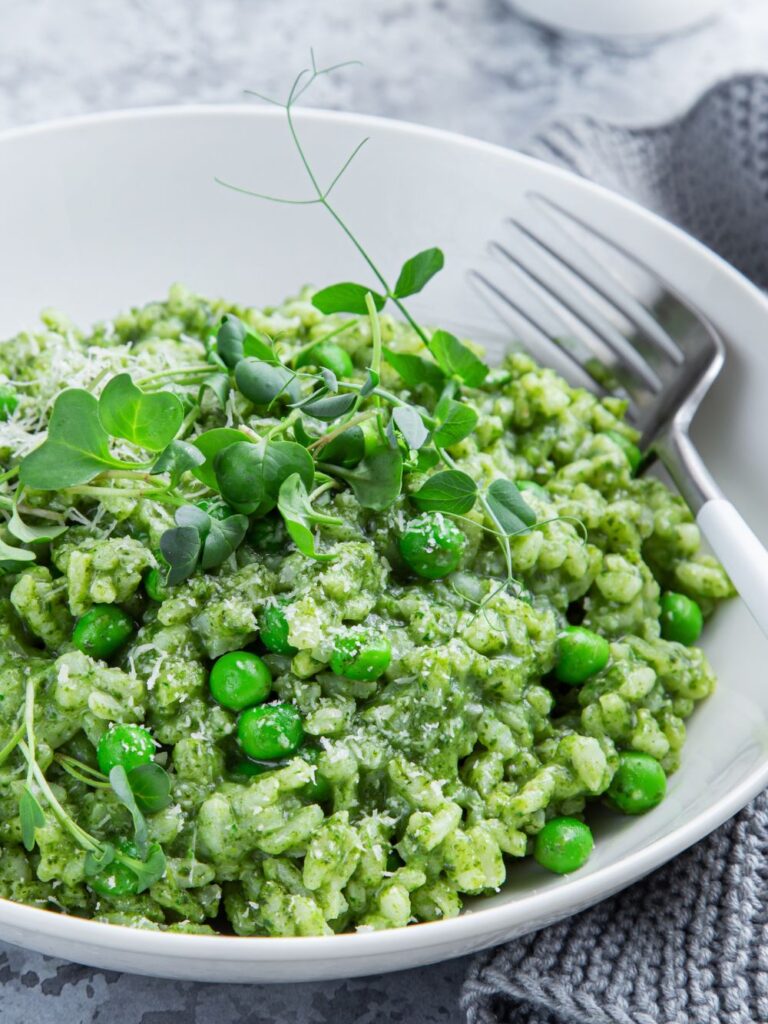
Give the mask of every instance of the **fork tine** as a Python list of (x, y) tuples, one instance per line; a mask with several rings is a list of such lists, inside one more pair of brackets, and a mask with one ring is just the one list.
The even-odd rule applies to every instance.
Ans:
[(558, 368), (572, 383), (603, 395), (623, 391), (620, 382), (609, 378), (609, 372), (590, 352), (571, 340), (560, 339), (544, 319), (519, 303), (491, 279), (480, 271), (470, 270), (468, 276), (483, 298), (508, 322), (512, 313), (512, 326), (515, 331), (523, 330), (523, 342), (541, 362)]
[[(622, 313), (637, 330), (663, 352), (678, 366), (686, 361), (686, 353), (661, 325), (656, 317), (626, 287), (615, 272), (609, 269), (570, 231), (560, 222), (560, 218), (579, 229), (585, 236), (595, 239), (666, 290), (666, 286), (652, 268), (634, 256), (621, 245), (549, 197), (535, 191), (528, 193), (528, 198), (546, 217), (548, 222), (556, 227), (578, 255), (578, 264), (568, 259), (566, 263), (574, 275), (580, 278), (608, 303)], [(516, 226), (528, 234), (533, 234), (530, 228), (516, 221)], [(564, 253), (552, 252), (554, 256), (566, 262)], [(547, 242), (539, 239), (541, 245), (547, 248)]]
[[(491, 242), (492, 249), (511, 263), (535, 284), (546, 296), (548, 301), (553, 302), (568, 312), (587, 333), (587, 343), (590, 347), (591, 336), (595, 335), (620, 362), (623, 370), (629, 370), (642, 386), (654, 393), (658, 393), (662, 387), (662, 382), (657, 373), (619, 332), (600, 313), (595, 307), (578, 295), (561, 272), (553, 266), (547, 269), (560, 281), (560, 286), (554, 285), (500, 242)], [(523, 237), (530, 238), (525, 232)]]

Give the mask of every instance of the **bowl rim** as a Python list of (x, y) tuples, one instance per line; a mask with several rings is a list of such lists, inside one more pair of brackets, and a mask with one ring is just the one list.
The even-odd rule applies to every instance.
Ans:
[[(539, 921), (531, 931), (575, 914), (629, 886), (699, 841), (743, 808), (768, 784), (768, 756), (725, 796), (692, 819), (631, 854), (580, 878), (577, 874), (550, 881), (546, 889), (514, 897), (501, 905), (468, 910), (453, 918), (379, 931), (356, 931), (336, 935), (284, 937), (209, 935), (159, 931), (95, 921), (0, 898), (0, 925), (46, 937), (145, 957), (154, 955), (176, 959), (223, 959), (234, 962), (255, 962), (373, 958), (407, 950), (453, 947), (442, 959), (500, 942), (516, 932), (520, 922)], [(758, 300), (768, 315), (768, 302), (756, 287), (727, 262), (683, 230), (627, 198), (568, 171), (507, 147), (463, 134), (392, 118), (312, 107), (295, 111), (296, 120), (308, 122), (332, 122), (432, 139), (538, 169), (551, 178), (565, 180), (605, 202), (616, 204), (661, 234), (683, 242), (742, 291), (745, 299)], [(28, 138), (131, 121), (227, 116), (270, 118), (285, 116), (280, 109), (237, 103), (200, 103), (138, 107), (69, 116), (1, 130), (0, 146)]]

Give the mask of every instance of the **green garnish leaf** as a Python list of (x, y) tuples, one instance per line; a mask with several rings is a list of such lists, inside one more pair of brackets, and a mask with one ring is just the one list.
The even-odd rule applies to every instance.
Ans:
[(489, 367), (484, 363), (465, 345), (453, 335), (445, 331), (437, 330), (429, 341), (429, 349), (440, 367), (448, 377), (457, 377), (470, 387), (477, 387), (482, 384), (489, 371)]
[(234, 314), (226, 314), (222, 319), (216, 338), (216, 349), (219, 356), (226, 366), (231, 369), (235, 368), (238, 362), (244, 358), (250, 356), (271, 363), (277, 363), (278, 361), (267, 339), (248, 327)]
[(384, 347), (382, 353), (385, 362), (395, 370), (409, 388), (416, 388), (422, 384), (426, 384), (436, 391), (441, 391), (445, 383), (445, 376), (437, 364), (420, 356), (396, 352)]
[(264, 515), (275, 506), (282, 483), (293, 473), (298, 473), (307, 487), (311, 487), (314, 476), (314, 462), (306, 448), (295, 441), (262, 441), (256, 444), (243, 443), (226, 447), (214, 458), (214, 468), (221, 495), (236, 511), (248, 514)]
[(178, 485), (183, 474), (204, 464), (206, 457), (195, 445), (181, 440), (174, 440), (161, 452), (150, 471), (150, 475), (168, 474), (170, 486), (174, 488)]
[(242, 542), (248, 529), (248, 519), (246, 515), (236, 514), (221, 520), (210, 517), (209, 527), (203, 543), (201, 562), (201, 568), (205, 570), (219, 566), (237, 549)]
[(258, 359), (247, 357), (238, 362), (235, 369), (235, 382), (241, 393), (256, 406), (268, 406), (285, 394), (286, 401), (299, 402), (301, 395), (299, 379), (293, 371), (282, 365), (277, 365)]
[(352, 409), (358, 397), (353, 393), (344, 393), (327, 397), (321, 397), (308, 401), (302, 405), (303, 411), (314, 418), (326, 421), (334, 420), (344, 415)]
[(135, 844), (142, 858), (148, 853), (148, 831), (146, 821), (136, 802), (125, 768), (121, 765), (116, 765), (109, 771), (109, 780), (113, 791), (118, 800), (129, 812), (133, 822)]
[(179, 526), (165, 531), (161, 536), (159, 544), (161, 553), (170, 566), (167, 576), (167, 585), (174, 586), (191, 576), (197, 565), (202, 546), (202, 542), (198, 530), (193, 526)]
[(160, 844), (154, 843), (149, 846), (145, 860), (141, 861), (120, 851), (115, 851), (115, 858), (131, 869), (137, 877), (138, 881), (137, 893), (140, 894), (162, 878), (166, 869), (166, 858)]
[(393, 294), (398, 298), (403, 298), (420, 292), (434, 275), (444, 267), (444, 254), (439, 248), (433, 247), (418, 253), (404, 263), (396, 283)]
[(98, 874), (105, 868), (115, 860), (116, 853), (115, 848), (111, 843), (102, 842), (98, 851), (89, 850), (86, 855), (84, 866), (84, 872), (87, 878)]
[(218, 485), (213, 466), (213, 461), (218, 452), (233, 444), (245, 442), (250, 443), (245, 435), (235, 428), (223, 427), (206, 431), (194, 440), (193, 444), (205, 457), (204, 463), (193, 470), (193, 475), (212, 490), (218, 491)]
[(140, 810), (145, 814), (156, 813), (171, 804), (171, 784), (169, 774), (156, 762), (152, 761), (145, 764), (141, 764), (130, 770), (127, 774), (129, 784)]
[(6, 575), (19, 571), (31, 562), (35, 561), (36, 557), (34, 552), (27, 549), (10, 546), (0, 539), (0, 575)]
[(157, 452), (166, 447), (178, 432), (184, 417), (183, 405), (175, 394), (165, 391), (146, 393), (136, 386), (128, 373), (122, 373), (111, 379), (106, 385), (98, 401), (98, 414), (103, 427), (111, 436), (124, 439), (142, 448)]
[(500, 479), (495, 481), (489, 486), (486, 497), (489, 506), (502, 531), (508, 535), (514, 534), (525, 531), (536, 523), (537, 515), (525, 501), (520, 491), (514, 483), (505, 479)]
[[(14, 537), (24, 543), (32, 544), (38, 542), (45, 542), (50, 541), (64, 533), (68, 527), (62, 524), (58, 525), (52, 522), (47, 522), (41, 525), (32, 526), (24, 522), (19, 515), (17, 506), (18, 496), (17, 492), (10, 521), (8, 523), (8, 530)], [(21, 560), (29, 560), (25, 558)]]
[(324, 314), (343, 313), (348, 313), (366, 316), (368, 312), (365, 296), (370, 292), (377, 312), (385, 306), (386, 298), (371, 289), (359, 284), (348, 282), (344, 282), (329, 286), (314, 293), (311, 303)]
[(362, 398), (366, 397), (373, 392), (380, 382), (380, 376), (376, 371), (369, 369), (366, 374), (365, 380), (358, 395)]
[(416, 472), (423, 473), (436, 466), (440, 460), (439, 454), (434, 447), (430, 446), (419, 450), (416, 460), (409, 468)]
[(214, 396), (218, 404), (221, 408), (225, 408), (230, 392), (230, 380), (228, 374), (224, 373), (215, 373), (210, 376), (205, 378), (199, 387), (198, 396), (198, 401), (201, 402), (206, 391), (210, 391)]
[(429, 437), (429, 432), (417, 410), (409, 406), (401, 406), (395, 408), (392, 413), (391, 423), (395, 426), (402, 436), (410, 451), (416, 451), (423, 447)]
[(320, 372), (327, 390), (332, 394), (336, 394), (338, 391), (338, 380), (335, 374), (330, 370), (322, 367)]
[(471, 406), (445, 397), (438, 404), (435, 410), (435, 414), (439, 424), (433, 433), (432, 440), (436, 446), (448, 448), (456, 444), (471, 434), (474, 430), (478, 421), (478, 415)]
[(23, 459), (20, 465), (19, 481), (24, 486), (39, 490), (55, 490), (87, 483), (100, 473), (111, 468), (126, 467), (110, 454), (108, 446), (109, 436), (99, 417), (97, 399), (84, 389), (65, 389), (56, 399), (49, 422), (47, 440)]
[(344, 469), (336, 465), (323, 464), (323, 469), (331, 475), (339, 477), (349, 483), (360, 505), (364, 507), (379, 511), (392, 505), (401, 492), (402, 484), (403, 460), (399, 449), (379, 448), (367, 456), (353, 469)]
[(294, 473), (285, 480), (280, 487), (278, 499), (278, 509), (282, 516), (289, 534), (299, 550), (305, 555), (319, 561), (330, 561), (334, 555), (327, 553), (319, 553), (315, 547), (315, 539), (311, 525), (319, 523), (331, 525), (340, 525), (343, 521), (336, 517), (326, 515), (318, 512), (312, 507), (306, 487), (298, 473)]
[(448, 470), (437, 473), (430, 477), (418, 491), (411, 495), (411, 499), (421, 511), (439, 511), (461, 515), (468, 513), (475, 503), (477, 495), (477, 486), (474, 480), (465, 473), (457, 470)]
[(23, 790), (19, 802), (19, 813), (23, 845), (28, 852), (33, 851), (36, 841), (36, 829), (44, 827), (46, 821), (45, 816), (42, 808), (28, 785)]

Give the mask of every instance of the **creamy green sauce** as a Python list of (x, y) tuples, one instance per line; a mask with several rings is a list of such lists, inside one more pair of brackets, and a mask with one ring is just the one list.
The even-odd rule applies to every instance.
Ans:
[[(167, 857), (165, 875), (140, 894), (101, 896), (88, 884), (84, 851), (50, 813), (31, 853), (22, 846), (18, 802), (27, 772), (23, 756), (13, 748), (0, 766), (0, 894), (10, 899), (103, 921), (176, 930), (232, 931), (240, 935), (314, 935), (440, 919), (459, 913), (464, 897), (499, 889), (550, 817), (581, 814), (611, 783), (621, 750), (651, 753), (669, 774), (678, 768), (687, 718), (715, 684), (703, 652), (659, 638), (660, 590), (673, 590), (694, 597), (707, 614), (733, 591), (720, 565), (699, 550), (699, 532), (683, 502), (653, 477), (634, 478), (623, 448), (608, 432), (635, 439), (619, 399), (599, 400), (517, 353), (467, 395), (480, 417), (475, 432), (449, 450), (458, 467), (484, 486), (499, 477), (541, 485), (523, 492), (539, 524), (510, 541), (515, 582), (478, 608), (506, 574), (502, 554), (478, 507), (456, 521), (467, 538), (460, 565), (448, 578), (432, 582), (410, 575), (398, 551), (399, 536), (418, 513), (409, 499), (427, 475), (409, 473), (402, 496), (384, 513), (362, 509), (349, 489), (327, 490), (316, 505), (342, 522), (317, 528), (318, 544), (334, 558), (320, 563), (296, 551), (276, 514), (220, 568), (191, 576), (158, 601), (148, 598), (142, 582), (158, 562), (159, 537), (173, 524), (172, 507), (120, 493), (128, 485), (117, 476), (103, 479), (101, 494), (30, 493), (28, 503), (68, 514), (69, 530), (43, 548), (36, 564), (0, 578), (0, 748), (13, 740), (29, 679), (34, 681), (37, 757), (62, 807), (97, 839), (117, 844), (132, 837), (130, 816), (109, 788), (92, 788), (63, 771), (58, 753), (94, 766), (98, 740), (113, 723), (142, 723), (151, 731), (172, 783), (171, 804), (147, 818), (151, 838)], [(275, 309), (260, 311), (205, 300), (176, 285), (166, 302), (149, 304), (83, 334), (56, 314), (46, 314), (42, 331), (21, 334), (0, 346), (0, 371), (20, 395), (18, 407), (0, 427), (0, 473), (41, 442), (47, 412), (58, 392), (127, 370), (137, 378), (198, 363), (205, 358), (204, 342), (226, 311), (278, 339), (286, 354), (340, 326), (343, 318), (318, 314), (305, 293)], [(306, 739), (298, 754), (253, 777), (238, 774), (237, 713), (215, 704), (207, 687), (212, 658), (243, 648), (262, 654), (274, 677), (271, 699), (294, 704), (301, 716)], [(329, 670), (335, 637), (356, 623), (376, 628), (391, 642), (391, 664), (377, 681), (352, 681)], [(558, 634), (571, 620), (610, 640), (610, 663), (580, 687), (566, 687), (553, 680)], [(107, 663), (74, 649), (74, 622), (95, 604), (120, 605), (138, 625), (129, 643)], [(262, 436), (276, 421), (235, 394), (222, 410), (208, 393), (194, 430), (244, 425)], [(284, 609), (293, 656), (265, 652), (259, 638), (259, 616), (278, 601)], [(337, 337), (362, 377), (370, 349), (370, 326), (365, 319)], [(384, 344), (402, 354), (424, 351), (414, 332), (383, 316)], [(169, 378), (168, 389), (194, 400), (199, 385)], [(382, 384), (396, 394), (406, 394), (397, 373), (385, 366)], [(192, 501), (210, 496), (201, 483), (183, 483)], [(316, 775), (328, 783), (317, 801)]]

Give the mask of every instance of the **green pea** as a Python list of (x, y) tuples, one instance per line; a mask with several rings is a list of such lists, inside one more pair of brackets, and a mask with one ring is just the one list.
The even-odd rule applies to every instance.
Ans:
[(466, 537), (459, 527), (445, 515), (439, 512), (427, 512), (411, 521), (402, 535), (399, 544), (400, 552), (404, 560), (414, 573), (426, 579), (439, 579), (446, 576), (457, 568), (463, 554), (466, 542)]
[[(332, 797), (332, 789), (329, 780), (316, 769), (314, 780), (306, 784), (299, 790), (299, 794), (310, 803), (325, 803)], [(301, 757), (312, 765), (316, 767), (321, 752), (315, 747), (306, 747), (299, 752)]]
[(233, 443), (217, 453), (213, 462), (214, 471), (222, 496), (230, 506), (240, 513), (250, 514), (258, 508), (266, 496), (262, 481), (263, 447), (246, 441)]
[(291, 704), (279, 703), (270, 705), (253, 707), (242, 712), (238, 720), (237, 733), (244, 752), (251, 758), (258, 760), (275, 760), (295, 754), (303, 741), (304, 733), (299, 711)]
[(99, 659), (107, 659), (123, 645), (134, 632), (134, 623), (130, 616), (116, 605), (100, 604), (94, 606), (78, 619), (73, 630), (72, 641), (77, 648), (84, 653)]
[(296, 368), (310, 365), (325, 368), (334, 373), (337, 378), (343, 378), (350, 377), (355, 370), (352, 361), (347, 351), (334, 342), (320, 342), (303, 352), (296, 361)]
[[(132, 869), (118, 860), (114, 860), (95, 875), (86, 879), (87, 885), (100, 896), (116, 898), (137, 894), (139, 886), (139, 881)], [(120, 844), (118, 848), (124, 853), (135, 858), (139, 857), (138, 850), (133, 843), (125, 842)]]
[(144, 588), (150, 599), (161, 604), (167, 598), (170, 592), (164, 581), (163, 574), (157, 569), (150, 569), (144, 578)]
[(288, 656), (292, 656), (297, 653), (297, 648), (291, 645), (289, 641), (289, 625), (284, 610), (289, 601), (281, 600), (274, 604), (264, 606), (258, 613), (258, 623), (261, 639), (265, 647), (273, 653)]
[(555, 676), (561, 682), (571, 685), (579, 685), (591, 676), (602, 670), (608, 663), (610, 656), (610, 649), (607, 639), (582, 626), (568, 626), (560, 633), (557, 640), (557, 649), (555, 669)]
[(253, 705), (262, 703), (269, 695), (273, 683), (269, 667), (255, 654), (244, 651), (233, 651), (223, 655), (216, 660), (211, 670), (209, 678), (209, 687), (214, 700), (224, 707), (238, 711)]
[(334, 650), (330, 660), (330, 667), (335, 674), (355, 681), (372, 681), (377, 679), (386, 671), (391, 661), (391, 646), (384, 634), (364, 628), (358, 628), (337, 636), (334, 643)]
[(6, 385), (0, 385), (0, 421), (4, 421), (8, 420), (18, 406), (18, 396), (12, 388)]
[(693, 600), (682, 594), (671, 592), (665, 592), (661, 597), (660, 603), (661, 607), (660, 621), (661, 627), (661, 634), (664, 639), (678, 642), (687, 646), (694, 644), (699, 638), (703, 628), (703, 616), (700, 606)]
[(142, 726), (133, 724), (114, 724), (102, 735), (97, 747), (97, 759), (100, 771), (107, 776), (114, 766), (120, 765), (128, 772), (139, 765), (149, 763), (156, 753), (156, 745), (149, 731)]
[(594, 847), (593, 835), (589, 827), (577, 819), (566, 817), (558, 817), (548, 821), (535, 838), (534, 857), (540, 865), (557, 874), (566, 874), (577, 870), (586, 863)]
[(221, 521), (226, 519), (234, 514), (234, 510), (224, 502), (202, 499), (196, 503), (197, 507), (206, 512), (212, 518)]
[(618, 431), (608, 430), (604, 434), (609, 437), (621, 448), (629, 463), (631, 472), (636, 473), (643, 459), (643, 454), (639, 447)]
[(619, 766), (607, 792), (610, 803), (626, 814), (633, 815), (645, 813), (658, 805), (666, 794), (667, 781), (665, 772), (658, 760), (646, 753), (626, 751), (619, 754)]

